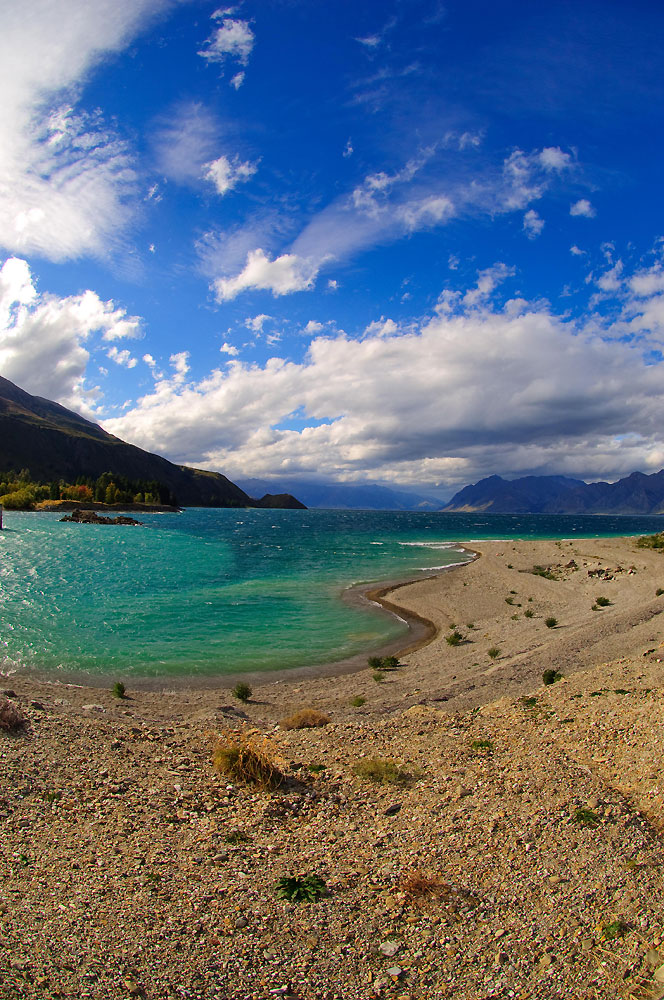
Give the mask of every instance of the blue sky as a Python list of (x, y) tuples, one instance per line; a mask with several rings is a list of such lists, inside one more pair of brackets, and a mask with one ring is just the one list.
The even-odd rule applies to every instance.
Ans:
[(243, 476), (385, 482), (444, 494), (488, 474), (564, 473), (591, 480), (662, 468), (664, 287), (661, 190), (664, 10), (653, 3), (395, 2), (265, 0), (224, 7), (194, 0), (2, 0), (0, 156), (0, 373), (28, 389), (76, 409), (125, 439), (171, 459)]

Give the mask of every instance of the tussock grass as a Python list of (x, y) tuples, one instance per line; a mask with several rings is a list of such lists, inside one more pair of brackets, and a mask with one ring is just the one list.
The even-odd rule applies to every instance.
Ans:
[(374, 757), (361, 760), (354, 765), (353, 770), (357, 776), (377, 783), (404, 784), (409, 781), (412, 775), (393, 760), (379, 757)]
[(227, 730), (220, 735), (213, 750), (213, 766), (217, 772), (234, 781), (244, 784), (253, 785), (268, 789), (274, 789), (283, 782), (284, 776), (274, 760), (271, 749), (267, 741), (257, 736), (237, 730)]
[(289, 730), (315, 728), (326, 726), (331, 722), (331, 718), (324, 713), (312, 708), (306, 708), (298, 711), (285, 719), (281, 720), (280, 725), (282, 729)]

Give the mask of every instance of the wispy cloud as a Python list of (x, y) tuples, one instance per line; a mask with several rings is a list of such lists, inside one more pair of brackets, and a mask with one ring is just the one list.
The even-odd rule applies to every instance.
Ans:
[[(227, 16), (227, 10), (220, 9), (212, 15), (213, 19), (222, 22), (214, 30), (205, 43), (204, 47), (199, 51), (199, 55), (210, 63), (224, 64), (228, 59), (239, 62), (243, 66), (247, 65), (256, 40), (252, 29), (247, 21)], [(238, 81), (240, 74), (236, 73), (231, 82), (236, 89), (240, 86), (245, 75)]]

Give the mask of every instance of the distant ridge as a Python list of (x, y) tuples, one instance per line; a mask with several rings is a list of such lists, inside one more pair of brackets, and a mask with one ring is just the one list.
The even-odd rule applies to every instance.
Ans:
[(375, 510), (417, 510), (428, 511), (439, 510), (442, 504), (440, 500), (399, 489), (371, 484), (333, 482), (303, 481), (283, 479), (273, 481), (258, 479), (240, 479), (239, 484), (245, 491), (252, 493), (266, 492), (272, 489), (289, 492), (294, 491), (297, 495), (309, 508)]
[(45, 482), (62, 478), (72, 483), (80, 476), (98, 477), (107, 471), (134, 480), (155, 480), (168, 487), (180, 505), (215, 507), (261, 507), (304, 508), (303, 504), (290, 495), (271, 495), (255, 500), (223, 475), (174, 464), (163, 458), (126, 443), (105, 431), (99, 426), (55, 402), (29, 394), (5, 378), (0, 377), (0, 471), (29, 469), (33, 478)]
[(587, 484), (582, 481), (560, 476), (530, 476), (508, 481), (495, 474), (459, 491), (443, 509), (449, 512), (530, 513), (609, 514), (664, 514), (664, 469), (650, 475), (635, 472), (613, 484), (602, 482)]

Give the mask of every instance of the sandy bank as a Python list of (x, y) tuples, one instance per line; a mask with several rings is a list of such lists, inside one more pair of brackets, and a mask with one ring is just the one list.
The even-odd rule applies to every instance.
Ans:
[[(281, 996), (311, 1000), (343, 1000), (513, 997), (576, 1000), (660, 996), (654, 974), (664, 963), (662, 896), (664, 641), (662, 630), (664, 555), (636, 548), (633, 539), (478, 543), (482, 557), (464, 568), (394, 590), (387, 599), (432, 623), (437, 634), (377, 684), (368, 669), (353, 674), (260, 682), (249, 705), (237, 704), (226, 690), (133, 691), (121, 702), (107, 692), (14, 677), (4, 683), (29, 718), (30, 730), (16, 739), (0, 734), (0, 997), (175, 997), (235, 1000)], [(211, 772), (208, 731), (250, 725), (264, 734), (289, 778), (272, 794), (229, 784)], [(323, 876), (330, 895), (315, 904), (289, 904), (275, 896), (276, 879), (301, 871)], [(397, 760), (413, 777), (402, 785), (373, 784), (354, 775), (356, 761), (376, 755)], [(313, 706), (330, 714), (331, 724), (315, 731), (284, 731), (274, 726), (294, 709)], [(431, 894), (412, 901), (403, 889), (413, 871), (439, 881)], [(557, 669), (565, 678), (543, 687), (542, 671)], [(455, 627), (467, 641), (451, 648), (444, 637)], [(546, 566), (555, 580), (531, 573), (534, 565)], [(598, 595), (611, 603), (596, 611)]]

